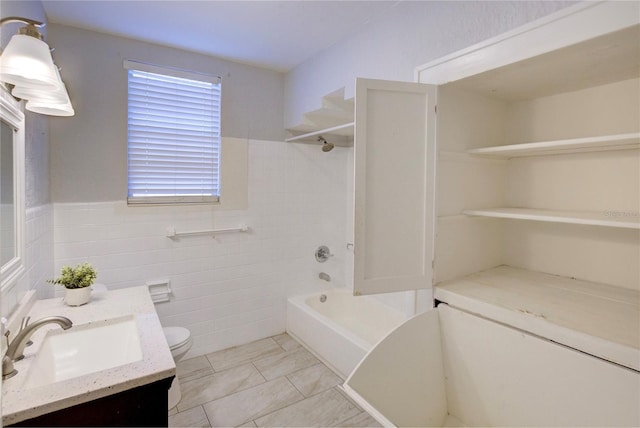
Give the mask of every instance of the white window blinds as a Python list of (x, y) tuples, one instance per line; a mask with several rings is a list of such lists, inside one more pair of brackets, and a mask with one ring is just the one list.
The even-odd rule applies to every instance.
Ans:
[(192, 73), (174, 69), (168, 69), (126, 60), (124, 65), (128, 70), (128, 204), (210, 203), (218, 201), (220, 193), (220, 111), (221, 85), (218, 77)]

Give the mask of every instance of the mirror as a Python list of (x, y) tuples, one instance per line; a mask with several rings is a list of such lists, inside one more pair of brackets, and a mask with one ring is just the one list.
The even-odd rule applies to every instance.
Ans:
[(24, 179), (24, 116), (17, 101), (11, 97), (6, 88), (1, 87), (0, 92), (0, 291), (10, 288), (25, 270), (25, 263), (24, 259), (25, 247), (24, 225), (25, 220)]
[(15, 257), (15, 209), (13, 185), (14, 164), (13, 147), (13, 137), (14, 129), (7, 123), (3, 121), (0, 124), (0, 266), (4, 265), (10, 261)]

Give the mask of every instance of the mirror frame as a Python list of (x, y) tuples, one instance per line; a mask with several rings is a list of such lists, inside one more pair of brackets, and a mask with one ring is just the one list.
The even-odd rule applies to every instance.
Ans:
[(12, 97), (5, 85), (0, 85), (0, 120), (10, 125), (14, 130), (13, 136), (14, 200), (14, 220), (15, 254), (13, 258), (0, 267), (0, 293), (12, 288), (26, 269), (25, 256), (26, 252), (25, 221), (25, 117), (21, 104)]

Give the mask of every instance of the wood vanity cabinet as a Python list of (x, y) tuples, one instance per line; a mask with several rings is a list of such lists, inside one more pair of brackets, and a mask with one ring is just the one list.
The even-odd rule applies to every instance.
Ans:
[(148, 384), (110, 395), (84, 403), (26, 420), (10, 426), (23, 427), (127, 427), (168, 427), (168, 392), (174, 377), (170, 377)]

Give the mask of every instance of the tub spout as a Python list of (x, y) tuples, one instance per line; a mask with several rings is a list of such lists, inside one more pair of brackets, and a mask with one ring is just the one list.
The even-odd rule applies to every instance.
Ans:
[(324, 280), (328, 282), (332, 281), (331, 280), (331, 276), (324, 272), (320, 272), (322, 273), (319, 273), (319, 279)]

